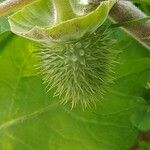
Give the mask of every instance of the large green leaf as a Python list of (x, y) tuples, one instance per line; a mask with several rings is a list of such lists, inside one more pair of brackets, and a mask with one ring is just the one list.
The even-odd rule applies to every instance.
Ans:
[(0, 17), (0, 35), (2, 33), (10, 30), (10, 28), (7, 17)]
[(133, 123), (139, 130), (144, 131), (150, 131), (150, 109), (146, 109), (146, 110), (139, 111), (138, 113), (133, 115), (132, 117), (132, 121)]
[(62, 106), (58, 102), (58, 98), (53, 98), (51, 93), (46, 94), (45, 87), (42, 83), (40, 76), (37, 76), (34, 67), (37, 61), (34, 53), (35, 49), (32, 42), (16, 36), (11, 33), (4, 34), (1, 38), (0, 43), (1, 47), (0, 54), (0, 69), (1, 67), (0, 76), (0, 150), (78, 150), (128, 150), (134, 143), (138, 134), (138, 130), (130, 121), (131, 116), (140, 109), (146, 107), (143, 96), (145, 84), (150, 80), (150, 61), (149, 52), (144, 48), (126, 35), (119, 32), (115, 32), (116, 37), (119, 36), (117, 49), (123, 50), (118, 59), (120, 59), (119, 63), (116, 68), (116, 80), (102, 101), (97, 103), (97, 108), (88, 109), (83, 112), (81, 108), (77, 107), (71, 111), (69, 105)]

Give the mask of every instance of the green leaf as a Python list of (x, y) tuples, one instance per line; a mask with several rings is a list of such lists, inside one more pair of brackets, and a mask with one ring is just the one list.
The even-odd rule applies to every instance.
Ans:
[[(47, 22), (46, 26), (44, 21), (43, 21), (41, 26), (41, 20), (40, 22), (39, 18), (45, 18), (39, 10), (40, 4), (38, 8), (35, 3), (26, 7), (22, 10), (9, 17), (9, 22), (11, 27), (11, 31), (19, 35), (30, 39), (36, 41), (41, 41), (45, 42), (54, 41), (61, 41), (79, 38), (83, 36), (86, 33), (95, 31), (99, 26), (103, 24), (103, 23), (106, 19), (111, 8), (117, 0), (106, 0), (108, 1), (101, 2), (100, 6), (95, 10), (88, 14), (87, 15), (68, 20), (58, 24), (51, 26), (53, 25)], [(33, 17), (37, 18), (37, 21), (34, 21), (34, 19), (30, 13), (34, 10), (38, 10), (34, 14), (36, 15)], [(46, 20), (50, 20), (51, 17), (47, 15)], [(45, 10), (46, 12), (42, 12), (46, 14), (47, 14), (47, 10), (46, 8)], [(30, 22), (26, 21), (29, 20)], [(40, 17), (39, 14), (39, 12), (40, 13)], [(29, 23), (31, 22), (32, 24)]]
[[(46, 0), (42, 1), (43, 0), (38, 0), (32, 3), (33, 4), (28, 5), (24, 8), (17, 12), (20, 12), (20, 15), (15, 16), (14, 19), (15, 20), (16, 20), (16, 16), (19, 20), (19, 22), (15, 21), (15, 23), (18, 28), (17, 28), (20, 32), (20, 27), (23, 30), (28, 30), (28, 29), (33, 27), (37, 25), (41, 26), (42, 27), (48, 26), (53, 23), (54, 20), (52, 12), (53, 10), (52, 5), (50, 0)], [(8, 16), (3, 16), (5, 17), (0, 17), (0, 33), (2, 33), (10, 30), (10, 26), (8, 20)]]
[(0, 17), (0, 35), (2, 33), (10, 30), (10, 27), (8, 22), (8, 18), (6, 17)]
[(17, 34), (21, 34), (28, 32), (33, 28), (36, 26), (38, 26), (42, 28), (45, 27), (51, 26), (53, 24), (54, 20), (54, 16), (52, 4), (50, 0), (38, 0), (34, 2), (33, 3), (28, 5), (21, 10), (15, 13), (11, 16), (10, 16), (9, 20), (12, 31)]
[(131, 120), (134, 126), (138, 128), (139, 130), (144, 131), (150, 131), (150, 108), (149, 108), (145, 110), (142, 110), (133, 115), (132, 114)]
[[(38, 76), (34, 70), (34, 64), (36, 64), (36, 57), (33, 52), (35, 51), (32, 42), (20, 37), (14, 35), (10, 36), (4, 34), (3, 40), (8, 43), (1, 42), (2, 47), (0, 51), (0, 67), (2, 71), (0, 73), (0, 150), (25, 150), (29, 149), (40, 150), (71, 150), (127, 150), (133, 145), (139, 131), (133, 126), (130, 120), (132, 114), (136, 113), (141, 107), (147, 107), (142, 96), (145, 83), (150, 79), (149, 56), (149, 52), (140, 45), (125, 34), (118, 32), (114, 32), (118, 38), (118, 48), (124, 49), (120, 56), (120, 62), (116, 69), (116, 79), (115, 83), (106, 94), (103, 100), (97, 103), (97, 108), (88, 109), (83, 112), (81, 108), (77, 107), (71, 111), (69, 105), (60, 105), (58, 102), (59, 98), (53, 98), (51, 93), (46, 94), (45, 87), (42, 83), (40, 76)], [(125, 41), (126, 45), (122, 45)], [(136, 83), (138, 77), (139, 82)], [(137, 65), (142, 64), (141, 67)]]
[(144, 3), (148, 5), (150, 5), (150, 1), (148, 0), (132, 0), (132, 2), (139, 3), (143, 4)]
[(139, 146), (139, 149), (137, 150), (149, 150), (150, 146), (150, 143), (146, 142), (141, 142)]

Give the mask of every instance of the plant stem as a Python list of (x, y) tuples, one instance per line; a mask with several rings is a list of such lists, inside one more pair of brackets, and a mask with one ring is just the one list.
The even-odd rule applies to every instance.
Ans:
[(61, 21), (66, 21), (66, 20), (74, 18), (76, 16), (75, 13), (74, 13), (70, 3), (70, 0), (53, 0), (54, 5), (56, 9), (56, 16), (57, 14), (56, 19), (56, 23), (63, 22)]
[[(125, 0), (118, 0), (118, 1), (111, 10), (110, 13), (111, 20), (116, 23), (120, 23), (132, 20), (134, 20), (148, 17), (140, 10), (130, 2)], [(149, 48), (150, 44), (150, 21), (146, 21), (146, 22), (139, 24), (138, 24), (131, 26), (126, 26), (122, 29), (124, 30), (128, 33), (134, 38), (144, 45), (144, 46)], [(94, 5), (95, 4), (96, 6), (99, 5), (99, 4), (101, 0), (89, 0), (90, 3)]]
[(34, 1), (36, 0), (5, 0), (4, 2), (0, 3), (0, 16), (8, 15), (9, 14), (16, 11), (21, 8), (27, 5), (28, 4), (33, 2)]
[(121, 27), (130, 26), (140, 24), (145, 22), (149, 20), (150, 20), (150, 17), (144, 17), (146, 18), (135, 19), (123, 22), (114, 24), (111, 25), (112, 28)]
[[(111, 18), (115, 21), (113, 22), (121, 22), (128, 21), (136, 19), (146, 18), (147, 16), (140, 10), (130, 2), (128, 1), (121, 0), (119, 1), (118, 1), (111, 11), (110, 14)], [(124, 27), (125, 31), (126, 31), (130, 34), (136, 39), (142, 43), (142, 44), (146, 46), (150, 46), (150, 21), (146, 21), (146, 22), (139, 24), (134, 25), (132, 26), (128, 26)]]

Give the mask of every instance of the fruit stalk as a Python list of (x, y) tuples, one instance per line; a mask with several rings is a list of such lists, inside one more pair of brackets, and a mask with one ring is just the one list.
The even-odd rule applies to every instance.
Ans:
[[(110, 12), (110, 16), (113, 22), (122, 23), (120, 22), (125, 22), (131, 20), (139, 19), (147, 17), (147, 15), (145, 14), (140, 10), (131, 2), (124, 0), (118, 0), (118, 1), (111, 10)], [(150, 43), (150, 21), (146, 21), (146, 22), (140, 24), (134, 25), (123, 27), (123, 31), (124, 30), (127, 32), (146, 47), (148, 47), (149, 49)], [(89, 3), (94, 4), (95, 6), (99, 5), (99, 4), (101, 0), (89, 0)]]
[[(146, 15), (130, 2), (128, 1), (119, 1), (114, 7), (111, 11), (110, 15), (115, 22), (117, 21), (118, 22), (123, 22), (125, 21), (137, 19), (144, 18), (146, 17)], [(128, 26), (124, 28), (128, 31), (126, 32), (128, 32), (134, 37), (138, 40), (142, 42), (145, 46), (146, 45), (150, 46), (150, 21), (146, 21), (145, 23), (137, 24), (138, 25)]]
[(56, 10), (56, 23), (60, 23), (60, 22), (68, 20), (74, 18), (76, 16), (75, 13), (74, 13), (69, 0), (53, 0), (54, 5)]

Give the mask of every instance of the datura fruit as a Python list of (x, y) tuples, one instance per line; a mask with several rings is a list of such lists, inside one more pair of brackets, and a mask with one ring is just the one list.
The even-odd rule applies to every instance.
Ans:
[[(105, 21), (112, 6), (115, 4), (116, 0), (110, 0), (102, 1), (98, 7), (93, 11), (89, 13), (83, 15), (79, 15), (72, 9), (73, 5), (71, 5), (69, 0), (61, 0), (63, 1), (55, 0), (52, 1), (48, 0), (43, 1), (39, 0), (27, 6), (18, 12), (9, 17), (9, 21), (12, 32), (19, 35), (39, 43), (38, 50), (39, 62), (38, 67), (42, 75), (44, 83), (46, 83), (47, 90), (55, 90), (54, 95), (59, 96), (62, 103), (71, 102), (72, 107), (76, 106), (78, 103), (82, 105), (83, 108), (90, 106), (98, 99), (96, 95), (100, 95), (102, 96), (109, 83), (112, 81), (112, 67), (114, 63), (115, 58), (115, 54), (113, 49), (111, 48), (113, 43), (111, 38), (109, 38), (109, 34), (103, 24)], [(39, 6), (43, 6), (43, 9), (39, 7)]]

